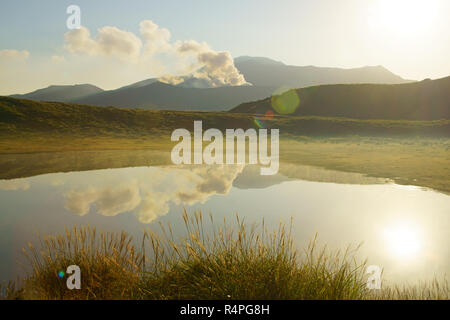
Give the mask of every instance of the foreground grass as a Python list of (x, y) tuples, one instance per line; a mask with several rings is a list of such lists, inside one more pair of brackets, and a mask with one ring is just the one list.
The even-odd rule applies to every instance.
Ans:
[[(30, 246), (24, 251), (31, 266), (31, 272), (17, 284), (12, 283), (4, 289), (5, 298), (14, 299), (449, 299), (449, 284), (436, 282), (430, 285), (401, 288), (388, 288), (375, 292), (366, 288), (365, 262), (358, 262), (355, 256), (355, 250), (349, 247), (345, 251), (331, 252), (325, 248), (319, 249), (314, 238), (304, 252), (299, 252), (294, 248), (289, 228), (281, 224), (277, 230), (269, 232), (263, 222), (261, 226), (248, 226), (237, 217), (234, 224), (223, 223), (218, 226), (211, 215), (207, 222), (200, 213), (189, 217), (185, 212), (183, 216), (187, 235), (181, 240), (175, 239), (170, 226), (161, 225), (160, 232), (145, 231), (139, 249), (135, 247), (131, 238), (124, 233), (99, 233), (95, 228), (85, 227), (69, 229), (62, 235), (42, 237), (39, 247)], [(80, 266), (82, 273), (80, 290), (68, 290), (64, 279), (58, 278), (57, 273), (72, 264)]]

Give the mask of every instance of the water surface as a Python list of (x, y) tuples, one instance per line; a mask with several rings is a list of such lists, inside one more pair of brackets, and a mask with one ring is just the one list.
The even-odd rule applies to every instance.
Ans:
[[(293, 218), (293, 235), (299, 248), (304, 248), (317, 232), (321, 243), (326, 243), (332, 248), (343, 248), (349, 244), (363, 243), (358, 255), (368, 258), (368, 262), (383, 267), (386, 279), (392, 281), (416, 283), (420, 280), (427, 280), (436, 275), (441, 277), (450, 270), (449, 231), (450, 196), (412, 186), (398, 186), (387, 180), (305, 166), (280, 163), (280, 173), (274, 176), (259, 176), (259, 167), (234, 165), (224, 166), (176, 166), (161, 164), (150, 166), (39, 174), (35, 166), (31, 177), (0, 180), (0, 280), (9, 280), (23, 272), (16, 262), (22, 259), (21, 249), (29, 241), (36, 241), (35, 231), (52, 234), (64, 231), (65, 226), (88, 224), (104, 231), (125, 231), (140, 240), (143, 228), (156, 228), (159, 222), (171, 222), (176, 234), (182, 231), (181, 215), (185, 207), (189, 213), (199, 209), (205, 214), (213, 214), (216, 221), (231, 219), (237, 213), (249, 223), (260, 222), (264, 218), (267, 225), (276, 227), (280, 221), (288, 223)], [(14, 172), (19, 176), (26, 176), (26, 166)], [(45, 172), (52, 171), (46, 167)]]

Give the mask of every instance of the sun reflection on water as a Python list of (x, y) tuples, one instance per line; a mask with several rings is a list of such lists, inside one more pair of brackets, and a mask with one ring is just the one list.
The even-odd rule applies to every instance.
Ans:
[(385, 241), (389, 252), (396, 258), (404, 260), (409, 260), (414, 259), (418, 257), (421, 251), (423, 243), (420, 229), (418, 226), (411, 223), (407, 221), (400, 221), (392, 224), (383, 230), (383, 237)]

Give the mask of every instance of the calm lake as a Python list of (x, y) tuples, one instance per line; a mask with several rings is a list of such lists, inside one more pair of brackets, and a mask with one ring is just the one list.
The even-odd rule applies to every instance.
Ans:
[(302, 250), (318, 232), (319, 244), (326, 244), (330, 247), (343, 249), (348, 245), (362, 245), (358, 252), (360, 257), (368, 259), (368, 263), (384, 268), (384, 279), (393, 282), (416, 282), (442, 276), (450, 272), (450, 218), (450, 196), (418, 187), (396, 185), (387, 180), (293, 164), (280, 163), (280, 173), (273, 176), (260, 176), (258, 167), (234, 165), (222, 166), (175, 166), (162, 164), (144, 165), (137, 160), (137, 166), (108, 169), (98, 169), (101, 165), (82, 166), (74, 160), (72, 169), (60, 166), (51, 161), (46, 168), (36, 168), (30, 159), (28, 164), (16, 159), (9, 163), (7, 175), (5, 164), (2, 169), (7, 177), (22, 176), (26, 177), (0, 180), (0, 282), (12, 279), (25, 271), (17, 262), (23, 261), (22, 249), (29, 242), (37, 242), (36, 231), (45, 234), (63, 233), (65, 226), (90, 225), (104, 231), (125, 231), (140, 241), (143, 228), (158, 229), (158, 222), (170, 222), (175, 232), (181, 233), (184, 225), (181, 217), (184, 207), (190, 214), (197, 210), (214, 215), (214, 221), (233, 220), (236, 213), (248, 223), (261, 223), (263, 218), (270, 229), (282, 222), (289, 223), (293, 218), (293, 235), (298, 248)]

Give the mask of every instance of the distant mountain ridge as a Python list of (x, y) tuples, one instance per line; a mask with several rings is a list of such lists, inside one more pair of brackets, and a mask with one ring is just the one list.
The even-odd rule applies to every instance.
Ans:
[(358, 68), (347, 69), (310, 66), (297, 66), (285, 65), (284, 63), (266, 58), (239, 57), (235, 59), (235, 65), (244, 76), (247, 81), (256, 86), (271, 86), (280, 87), (285, 86), (295, 88), (317, 85), (328, 84), (361, 83), (376, 83), (395, 84), (411, 82), (393, 73), (381, 66), (369, 66)]
[(263, 65), (285, 65), (283, 62), (274, 60), (266, 57), (259, 57), (245, 56), (241, 56), (234, 59), (235, 66), (237, 64), (244, 64), (249, 62), (256, 63)]
[(433, 120), (450, 119), (450, 77), (439, 79), (403, 84), (347, 84), (315, 86), (289, 90), (280, 95), (253, 102), (244, 103), (230, 110), (229, 112), (259, 114), (263, 114), (270, 110), (276, 113), (284, 113), (283, 109), (278, 106), (279, 101), (286, 104), (294, 102), (296, 106), (291, 108), (290, 114), (300, 116), (312, 116), (341, 117), (357, 119), (421, 120)]
[(263, 57), (242, 56), (235, 59), (235, 65), (245, 78), (253, 86), (235, 86), (211, 88), (195, 88), (199, 82), (194, 79), (178, 85), (171, 85), (159, 82), (157, 78), (146, 79), (114, 90), (105, 91), (92, 85), (58, 86), (52, 86), (23, 95), (13, 95), (12, 97), (43, 101), (69, 102), (102, 106), (113, 106), (148, 109), (196, 110), (211, 111), (225, 111), (242, 103), (261, 99), (271, 96), (274, 91), (281, 87), (295, 88), (320, 84), (341, 83), (404, 83), (408, 81), (395, 75), (382, 67), (366, 67), (354, 69), (324, 68), (310, 66), (306, 67), (288, 66), (281, 62)]
[(103, 89), (93, 85), (89, 84), (79, 84), (75, 85), (52, 85), (46, 88), (41, 89), (25, 94), (19, 94), (11, 95), (12, 97), (26, 99), (42, 101), (49, 101), (66, 102), (71, 100), (88, 96), (94, 94), (98, 93), (103, 92)]
[(234, 86), (210, 88), (187, 88), (168, 84), (157, 81), (146, 85), (140, 86), (132, 86), (115, 90), (108, 91), (82, 98), (74, 99), (68, 102), (101, 106), (131, 107), (144, 109), (173, 110), (225, 111), (239, 104), (243, 101), (254, 101), (271, 95), (276, 88), (272, 87), (240, 86)]
[(155, 78), (145, 80), (114, 90), (107, 91), (94, 95), (69, 101), (69, 102), (104, 106), (132, 107), (147, 109), (193, 110), (212, 111), (221, 111), (228, 110), (244, 102), (253, 101), (271, 96), (276, 89), (283, 86), (294, 87), (300, 87), (304, 85), (340, 82), (347, 83), (360, 82), (383, 83), (403, 83), (408, 81), (393, 74), (382, 67), (367, 67), (355, 69), (348, 69), (288, 66), (281, 62), (267, 58), (243, 56), (235, 59), (236, 66), (253, 86), (235, 86), (211, 88), (195, 88), (194, 81), (192, 86), (187, 83), (172, 85), (160, 82)]

